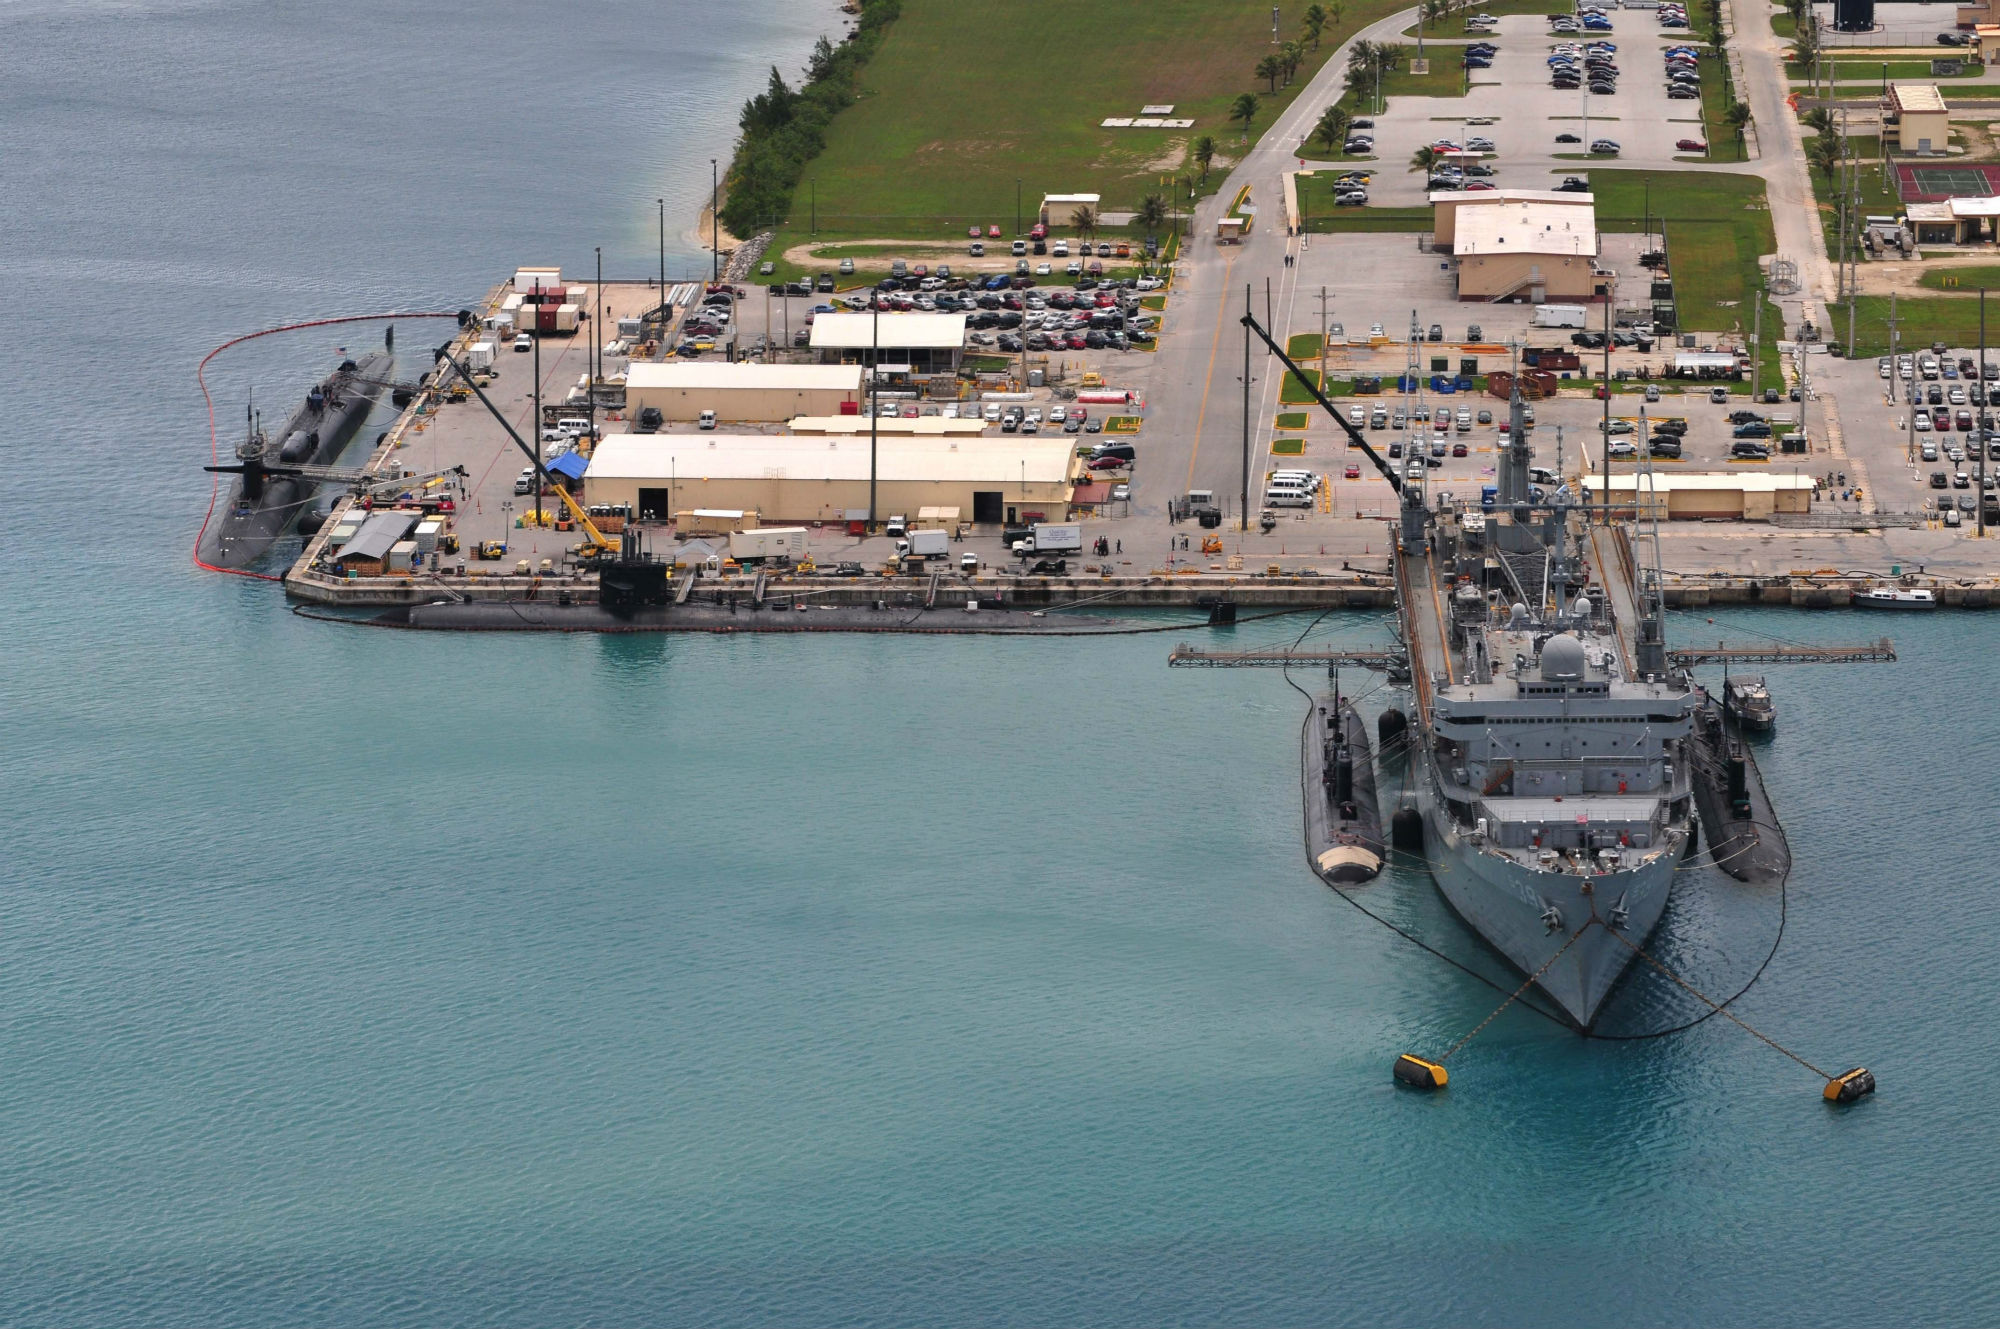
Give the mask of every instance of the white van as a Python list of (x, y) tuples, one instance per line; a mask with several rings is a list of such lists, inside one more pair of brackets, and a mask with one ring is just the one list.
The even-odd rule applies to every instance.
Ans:
[(1272, 473), (1269, 483), (1273, 486), (1288, 485), (1300, 485), (1310, 490), (1316, 490), (1318, 486), (1318, 477), (1314, 472), (1303, 470), (1281, 470)]
[(1282, 507), (1301, 508), (1311, 508), (1313, 501), (1312, 496), (1303, 489), (1291, 488), (1283, 489), (1274, 487), (1266, 491), (1264, 502), (1265, 507), (1278, 508)]
[(712, 410), (702, 410), (698, 416), (698, 429), (710, 432), (716, 428), (717, 419), (716, 412)]

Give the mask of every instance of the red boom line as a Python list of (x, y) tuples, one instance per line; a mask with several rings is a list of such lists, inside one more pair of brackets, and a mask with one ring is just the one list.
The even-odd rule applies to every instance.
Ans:
[[(366, 321), (390, 321), (399, 319), (458, 318), (457, 311), (449, 312), (412, 312), (332, 317), (273, 327), (234, 338), (219, 345), (206, 354), (198, 364), (197, 377), (208, 413), (212, 464), (220, 464), (213, 402), (205, 381), (205, 370), (210, 362), (224, 351), (242, 343), (273, 334), (315, 327)], [(269, 581), (282, 581), (281, 577), (238, 569), (223, 568), (206, 563), (199, 556), (200, 544), (211, 519), (219, 489), (220, 477), (218, 472), (214, 477), (207, 511), (191, 552), (191, 558), (196, 566), (208, 571)]]

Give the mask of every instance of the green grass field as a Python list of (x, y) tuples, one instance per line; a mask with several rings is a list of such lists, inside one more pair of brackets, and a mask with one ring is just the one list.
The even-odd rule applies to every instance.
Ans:
[[(1970, 298), (1939, 296), (1927, 298), (1898, 299), (1896, 309), (1899, 345), (1906, 350), (1938, 341), (1955, 346), (1977, 346), (1979, 334), (1979, 300)], [(1888, 354), (1890, 346), (1888, 322), (1889, 298), (1863, 295), (1855, 305), (1855, 355), (1859, 357)], [(1844, 345), (1849, 321), (1845, 303), (1829, 304), (1828, 339)], [(1988, 300), (1987, 337), (2000, 343), (2000, 300)]]
[[(1936, 269), (1924, 273), (1920, 280), (1924, 287), (1935, 290), (1955, 290), (1969, 293), (1984, 289), (2000, 293), (2000, 266), (1989, 265), (1973, 265)], [(1947, 278), (1957, 283), (1953, 287), (1946, 284)], [(1996, 311), (2000, 311), (2000, 304), (1995, 304)]]
[(1796, 20), (1788, 13), (1779, 13), (1772, 16), (1770, 22), (1773, 33), (1778, 37), (1789, 40), (1795, 37), (1797, 32)]
[[(1435, 220), (1429, 207), (1407, 208), (1333, 208), (1329, 200), (1319, 199), (1305, 216), (1305, 228), (1309, 233), (1332, 234), (1389, 232), (1429, 232)], [(1306, 206), (1302, 198), (1302, 210)]]
[[(1903, 209), (1893, 185), (1885, 182), (1885, 172), (1869, 164), (1879, 153), (1879, 141), (1873, 136), (1850, 138), (1850, 146), (1865, 163), (1858, 180), (1861, 215), (1898, 215)], [(1811, 178), (1816, 193), (1823, 236), (1830, 256), (1838, 247), (1838, 211), (1832, 200), (1831, 182), (1820, 171), (1812, 170)]]
[[(1758, 258), (1775, 250), (1776, 242), (1762, 180), (1758, 177), (1696, 172), (1650, 172), (1634, 170), (1592, 170), (1588, 174), (1597, 202), (1599, 227), (1606, 232), (1631, 232), (1643, 229), (1649, 203), (1655, 226), (1665, 226), (1682, 328), (1692, 331), (1750, 333), (1753, 319), (1749, 304), (1763, 285)], [(1781, 386), (1774, 334), (1762, 345), (1762, 386)]]
[[(939, 0), (903, 0), (902, 13), (861, 75), (861, 98), (834, 120), (826, 150), (807, 168), (771, 256), (807, 239), (812, 223), (819, 239), (952, 238), (972, 224), (999, 224), (1011, 235), (1030, 222), (1044, 193), (1099, 193), (1106, 211), (1129, 211), (1146, 192), (1171, 193), (1170, 176), (1187, 167), (1186, 148), (1196, 136), (1213, 136), (1219, 152), (1204, 189), (1213, 189), (1247, 145), (1240, 126), (1226, 119), (1231, 100), (1244, 91), (1257, 95), (1261, 106), (1248, 131), (1252, 141), (1272, 124), (1347, 34), (1394, 11), (1401, 0), (1366, 0), (1348, 5), (1339, 28), (1328, 28), (1289, 86), (1272, 89), (1253, 69), (1271, 51), (1269, 6), (1217, 4), (1214, 0), (1093, 0), (1088, 6), (1011, 10), (1000, 28), (993, 11)], [(1190, 130), (1101, 128), (1103, 118), (1136, 116), (1144, 104), (1173, 103), (1176, 117), (1196, 120)], [(1281, 32), (1294, 36), (1308, 0), (1280, 0)]]
[[(1274, 425), (1275, 429), (1295, 431), (1307, 429), (1309, 418), (1307, 411), (1283, 412), (1276, 415)], [(1317, 336), (1312, 335), (1314, 345), (1311, 354), (1318, 355)], [(1290, 351), (1294, 359), (1299, 358), (1298, 354)], [(1295, 337), (1291, 341), (1295, 342), (1299, 339)]]
[(1288, 338), (1286, 353), (1295, 360), (1317, 357), (1320, 352), (1321, 336), (1315, 332), (1304, 334), (1295, 334)]
[[(1933, 76), (1929, 61), (1901, 60), (1884, 62), (1879, 60), (1836, 60), (1831, 63), (1831, 77), (1834, 85), (1873, 84), (1879, 87), (1885, 76), (1890, 80), (1918, 80), (1937, 83), (1958, 93), (1960, 84), (1986, 76), (1985, 67), (1975, 64), (1964, 65), (1964, 72), (1956, 76)], [(1810, 65), (1788, 61), (1784, 67), (1787, 78), (1796, 84), (1810, 86), (1812, 71)], [(1941, 50), (1942, 58), (1955, 58), (1952, 54)]]

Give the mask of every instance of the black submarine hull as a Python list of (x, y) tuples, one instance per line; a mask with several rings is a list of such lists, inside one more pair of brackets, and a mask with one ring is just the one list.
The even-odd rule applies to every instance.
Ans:
[[(1368, 728), (1351, 703), (1336, 700), (1332, 694), (1324, 694), (1316, 700), (1302, 737), (1307, 847), (1315, 872), (1330, 885), (1354, 885), (1377, 877), (1384, 861), (1385, 850)], [(1343, 791), (1339, 749), (1344, 741), (1347, 754), (1346, 787)]]
[[(386, 349), (365, 355), (350, 369), (337, 369), (319, 384), (278, 431), (270, 433), (264, 463), (275, 467), (331, 464), (347, 446), (385, 392), (395, 362)], [(221, 568), (243, 568), (263, 557), (317, 495), (318, 481), (273, 474), (256, 483), (246, 476), (235, 477), (225, 504), (220, 506), (198, 542), (197, 555), (202, 562)]]

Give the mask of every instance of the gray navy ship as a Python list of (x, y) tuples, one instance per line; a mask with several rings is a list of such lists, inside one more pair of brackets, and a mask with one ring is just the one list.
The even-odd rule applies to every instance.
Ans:
[(319, 482), (312, 471), (334, 462), (391, 385), (393, 329), (389, 330), (383, 350), (345, 361), (310, 391), (273, 439), (252, 412), (234, 463), (204, 469), (238, 476), (227, 499), (198, 541), (197, 556), (204, 562), (220, 568), (242, 568), (264, 556), (316, 495)]
[(1406, 488), (1397, 560), (1402, 621), (1413, 672), (1412, 780), (1425, 856), (1438, 888), (1460, 917), (1540, 987), (1578, 1027), (1586, 1032), (1661, 917), (1694, 834), (1690, 747), (1696, 695), (1686, 674), (1668, 670), (1657, 578), (1642, 588), (1625, 526), (1593, 525), (1562, 488), (1548, 496), (1531, 487), (1521, 404), (1517, 396), (1492, 508), (1428, 507), (1415, 481)]

